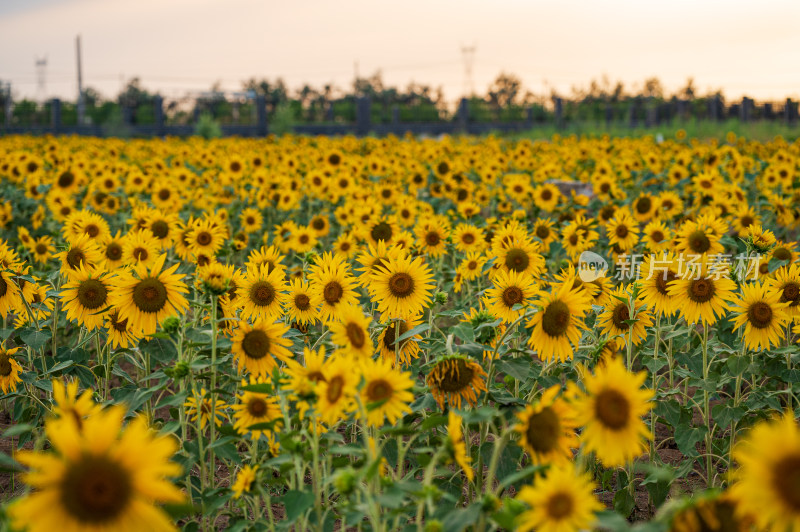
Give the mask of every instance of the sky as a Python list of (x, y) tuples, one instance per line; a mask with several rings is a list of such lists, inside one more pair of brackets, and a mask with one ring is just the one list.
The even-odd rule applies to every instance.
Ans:
[[(171, 97), (208, 89), (217, 81), (227, 90), (240, 90), (243, 79), (282, 77), (290, 88), (299, 89), (305, 82), (318, 87), (330, 82), (341, 88), (351, 88), (355, 73), (366, 76), (381, 70), (385, 84), (406, 87), (410, 81), (442, 87), (448, 100), (454, 101), (468, 90), (461, 47), (475, 46), (473, 77), (475, 91), (482, 94), (502, 70), (520, 76), (524, 88), (538, 94), (549, 94), (551, 88), (568, 97), (573, 86), (585, 86), (604, 75), (631, 88), (656, 75), (670, 94), (684, 86), (690, 76), (701, 93), (721, 89), (730, 100), (745, 95), (761, 100), (800, 98), (800, 31), (795, 28), (800, 15), (800, 2), (793, 0), (763, 0), (759, 3), (734, 0), (564, 0), (547, 2), (534, 0), (301, 0), (0, 0), (0, 80), (12, 82), (14, 98), (61, 97), (73, 100), (77, 93), (75, 36), (82, 35), (84, 85), (112, 98), (131, 77), (139, 77), (143, 86)], [(46, 56), (46, 91), (39, 91), (35, 60)]]

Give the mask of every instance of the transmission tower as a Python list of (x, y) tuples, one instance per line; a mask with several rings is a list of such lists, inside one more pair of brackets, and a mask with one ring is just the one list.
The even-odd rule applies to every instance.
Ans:
[(46, 92), (46, 78), (47, 56), (35, 59), (35, 63), (37, 76), (37, 96), (40, 101), (44, 101), (47, 95)]
[(470, 46), (462, 46), (461, 49), (464, 66), (464, 91), (465, 97), (470, 97), (474, 95), (473, 68), (476, 49), (476, 45)]

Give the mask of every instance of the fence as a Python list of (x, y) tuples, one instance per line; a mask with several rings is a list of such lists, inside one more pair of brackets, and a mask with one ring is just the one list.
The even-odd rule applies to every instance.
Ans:
[[(746, 97), (734, 104), (726, 106), (719, 96), (692, 100), (672, 99), (666, 101), (640, 97), (629, 98), (616, 102), (586, 99), (575, 101), (554, 97), (551, 110), (540, 106), (493, 106), (480, 99), (462, 99), (454, 113), (417, 106), (388, 105), (379, 99), (375, 102), (369, 98), (348, 98), (328, 103), (322, 121), (294, 123), (290, 128), (296, 133), (306, 135), (395, 135), (482, 134), (490, 132), (516, 132), (546, 127), (566, 130), (570, 125), (585, 122), (603, 123), (607, 126), (652, 127), (693, 119), (719, 121), (735, 118), (743, 122), (758, 121), (780, 121), (792, 127), (798, 122), (798, 104), (788, 98), (783, 103), (758, 102)], [(256, 96), (245, 101), (195, 100), (190, 111), (173, 112), (168, 118), (162, 96), (156, 96), (146, 102), (110, 104), (120, 110), (121, 117), (113, 124), (77, 124), (74, 105), (54, 99), (24, 115), (35, 117), (22, 124), (14, 105), (7, 98), (1, 109), (0, 135), (19, 134), (37, 134), (113, 136), (122, 134), (139, 137), (187, 136), (192, 135), (200, 115), (205, 112), (218, 115), (220, 106), (232, 107), (234, 120), (224, 120), (220, 128), (225, 136), (262, 137), (270, 133), (270, 122), (275, 116), (276, 102), (269, 102), (262, 96)], [(173, 101), (169, 106), (171, 110), (176, 106)], [(65, 120), (65, 110), (70, 118)]]

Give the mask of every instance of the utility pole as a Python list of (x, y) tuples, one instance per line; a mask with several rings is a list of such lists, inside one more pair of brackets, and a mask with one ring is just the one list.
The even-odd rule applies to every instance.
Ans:
[(1, 91), (3, 96), (4, 112), (4, 124), (6, 128), (10, 128), (12, 121), (12, 110), (11, 87), (11, 83), (10, 81), (6, 83), (4, 87), (0, 85), (0, 93)]
[(76, 38), (77, 69), (78, 96), (77, 109), (78, 121), (78, 125), (84, 125), (84, 120), (85, 107), (84, 104), (84, 97), (82, 81), (82, 74), (81, 39), (80, 34)]
[(43, 58), (39, 58), (35, 59), (35, 63), (37, 75), (37, 96), (39, 100), (43, 102), (46, 98), (46, 76), (47, 58), (46, 56)]
[(464, 64), (464, 97), (468, 98), (473, 96), (475, 92), (473, 80), (473, 68), (476, 49), (476, 45), (461, 47), (462, 57)]

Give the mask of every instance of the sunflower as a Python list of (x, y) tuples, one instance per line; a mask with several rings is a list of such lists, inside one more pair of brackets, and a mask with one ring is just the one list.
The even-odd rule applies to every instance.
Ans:
[(435, 258), (445, 254), (446, 250), (447, 239), (449, 235), (445, 227), (441, 227), (434, 223), (429, 222), (419, 224), (415, 230), (417, 241), (417, 248), (423, 253), (432, 258)]
[(422, 338), (418, 335), (398, 341), (396, 339), (401, 337), (421, 324), (421, 315), (412, 317), (400, 318), (387, 318), (389, 322), (380, 334), (377, 341), (379, 354), (385, 359), (397, 364), (409, 365), (413, 359), (418, 358), (420, 349), (418, 341)]
[(155, 333), (158, 324), (168, 317), (176, 316), (187, 308), (188, 303), (183, 294), (188, 291), (186, 286), (181, 280), (184, 275), (176, 273), (179, 263), (164, 270), (166, 254), (162, 254), (149, 269), (141, 265), (133, 266), (133, 271), (121, 270), (112, 280), (108, 300), (109, 304), (117, 309), (120, 320), (127, 320), (128, 326), (133, 330), (144, 335), (151, 335)]
[(55, 249), (53, 245), (53, 239), (48, 236), (43, 236), (34, 240), (30, 248), (31, 253), (35, 261), (40, 264), (45, 265), (52, 256)]
[(538, 288), (532, 276), (524, 273), (520, 274), (514, 271), (505, 272), (501, 270), (492, 279), (493, 287), (485, 291), (487, 310), (505, 323), (511, 323), (523, 315), (526, 308), (538, 292)]
[(662, 221), (654, 220), (645, 226), (643, 233), (643, 238), (645, 245), (649, 251), (655, 253), (655, 252), (667, 250), (670, 246), (672, 235), (671, 230)]
[(254, 208), (244, 208), (240, 214), (239, 219), (241, 227), (244, 232), (249, 234), (257, 232), (261, 230), (263, 223), (263, 216), (259, 210)]
[(213, 219), (203, 219), (196, 221), (186, 235), (187, 246), (190, 252), (195, 255), (202, 255), (214, 256), (224, 244), (226, 237), (226, 230)]
[(552, 289), (551, 293), (541, 292), (540, 298), (533, 304), (541, 309), (533, 315), (527, 326), (533, 328), (528, 344), (537, 351), (540, 360), (548, 360), (552, 358), (557, 358), (561, 361), (571, 360), (573, 356), (573, 346), (578, 346), (581, 336), (581, 330), (586, 327), (582, 319), (591, 307), (591, 303), (584, 291), (574, 291), (571, 284), (563, 283)]
[(356, 393), (356, 387), (361, 375), (353, 371), (354, 365), (358, 366), (347, 356), (340, 353), (334, 353), (324, 367), (324, 375), (316, 384), (316, 392), (317, 398), (315, 406), (316, 413), (321, 421), (331, 426), (348, 416), (355, 406), (354, 398)]
[(147, 427), (144, 417), (137, 417), (121, 432), (126, 407), (114, 405), (82, 421), (81, 428), (70, 418), (50, 419), (45, 422), (45, 430), (54, 452), (20, 451), (14, 458), (31, 468), (22, 478), (33, 490), (8, 508), (13, 527), (33, 532), (59, 530), (116, 530), (123, 531), (156, 530), (176, 530), (170, 518), (153, 504), (163, 502), (178, 503), (184, 500), (184, 494), (166, 479), (181, 474), (181, 467), (169, 461), (178, 449), (178, 442), (173, 436), (161, 436)]
[(711, 218), (702, 217), (696, 221), (689, 220), (684, 223), (677, 232), (675, 245), (677, 251), (689, 255), (716, 255), (724, 252), (724, 246), (720, 243), (720, 239), (725, 230), (724, 224), (720, 227), (721, 221)]
[[(501, 268), (507, 271), (514, 271), (518, 273), (527, 273), (535, 276), (545, 271), (546, 267), (544, 258), (540, 253), (542, 245), (527, 238), (515, 239), (504, 244), (499, 242), (497, 238), (493, 241), (493, 251), (495, 258), (495, 263), (500, 265)], [(495, 241), (499, 244), (494, 245)]]
[(622, 250), (630, 250), (638, 243), (638, 236), (637, 223), (626, 210), (619, 210), (611, 220), (606, 224), (606, 230), (610, 245), (618, 245)]
[(373, 287), (372, 301), (376, 303), (379, 311), (390, 317), (404, 318), (422, 313), (424, 309), (431, 301), (431, 292), (435, 286), (433, 282), (433, 275), (421, 257), (413, 259), (403, 255), (396, 257), (390, 257), (371, 274)]
[(292, 353), (286, 348), (291, 345), (291, 341), (282, 337), (288, 332), (289, 327), (281, 323), (271, 323), (264, 319), (258, 319), (252, 324), (245, 321), (240, 321), (237, 328), (233, 330), (232, 339), (232, 351), (236, 358), (239, 373), (246, 369), (249, 373), (263, 377), (269, 377), (277, 366), (276, 359), (285, 362), (292, 358)]
[(731, 495), (738, 503), (738, 513), (742, 516), (754, 516), (758, 530), (800, 530), (800, 446), (800, 430), (793, 414), (789, 411), (777, 419), (758, 423), (745, 438), (735, 446), (733, 455), (739, 467), (734, 474), (735, 481), (730, 490)]
[(297, 323), (301, 325), (308, 325), (316, 323), (318, 316), (318, 309), (311, 304), (313, 295), (310, 289), (309, 283), (298, 278), (290, 280), (288, 293), (284, 305), (284, 309), (287, 316), (293, 323)]
[(81, 264), (78, 269), (73, 271), (69, 277), (69, 282), (65, 284), (60, 296), (64, 303), (63, 307), (67, 314), (67, 319), (77, 321), (79, 326), (85, 326), (89, 331), (101, 327), (109, 308), (108, 297), (111, 290), (111, 276), (104, 270)]
[[(793, 318), (800, 316), (800, 265), (793, 263), (790, 265), (779, 268), (775, 273), (775, 278), (769, 281), (770, 289), (780, 292), (780, 303), (790, 303), (786, 309)], [(0, 306), (1, 311), (3, 306)]]
[(592, 529), (595, 521), (595, 513), (603, 508), (593, 494), (595, 487), (590, 474), (579, 472), (573, 464), (564, 464), (550, 467), (545, 476), (538, 477), (532, 486), (526, 486), (521, 489), (516, 499), (529, 505), (531, 509), (520, 514), (517, 523), (519, 532), (535, 530), (541, 532), (574, 532)]
[(233, 497), (236, 499), (240, 498), (245, 492), (250, 492), (251, 488), (257, 477), (258, 465), (254, 466), (246, 465), (236, 474), (235, 480), (231, 488), (233, 492)]
[(11, 311), (23, 303), (19, 289), (10, 271), (0, 271), (0, 315), (5, 320)]
[(640, 388), (648, 376), (646, 372), (632, 374), (626, 370), (621, 359), (617, 357), (610, 360), (604, 366), (596, 368), (594, 375), (585, 374), (586, 394), (581, 395), (575, 400), (576, 419), (579, 425), (584, 427), (581, 436), (584, 447), (588, 452), (595, 452), (599, 460), (607, 467), (622, 466), (632, 460), (644, 450), (643, 438), (652, 438), (652, 435), (641, 418), (654, 407), (650, 402), (654, 394), (652, 390)]
[(556, 185), (549, 183), (545, 183), (535, 188), (533, 192), (533, 197), (536, 207), (548, 212), (552, 212), (556, 207), (563, 196), (562, 194)]
[(466, 254), (464, 259), (459, 266), (457, 271), (462, 274), (464, 280), (473, 280), (481, 276), (483, 272), (483, 268), (488, 259), (485, 256), (478, 252), (471, 252)]
[(197, 424), (200, 431), (204, 429), (209, 422), (214, 411), (215, 425), (220, 426), (225, 419), (224, 411), (227, 406), (225, 402), (218, 398), (216, 400), (216, 405), (214, 406), (210, 395), (204, 387), (198, 392), (193, 392), (186, 400), (183, 405), (189, 420)]
[(542, 396), (536, 404), (530, 405), (516, 415), (519, 422), (514, 428), (520, 437), (520, 445), (529, 454), (533, 464), (545, 464), (553, 462), (563, 462), (572, 458), (572, 449), (578, 448), (578, 439), (576, 433), (575, 415), (569, 404), (562, 399), (557, 397), (560, 390), (559, 386), (553, 386), (544, 392)]
[(372, 292), (373, 291), (372, 274), (377, 272), (379, 267), (383, 267), (387, 262), (389, 258), (405, 255), (405, 251), (400, 247), (392, 245), (387, 245), (385, 241), (379, 241), (374, 247), (371, 243), (357, 258), (357, 262), (362, 266), (354, 270), (359, 274), (358, 283)]
[(314, 231), (306, 227), (298, 227), (292, 234), (289, 244), (289, 248), (298, 254), (303, 254), (312, 250), (317, 245), (318, 240), (314, 233)]
[(741, 285), (742, 296), (733, 302), (734, 326), (734, 331), (745, 325), (743, 337), (745, 345), (749, 348), (756, 350), (761, 349), (768, 350), (771, 345), (779, 346), (784, 336), (784, 329), (792, 319), (787, 310), (788, 302), (780, 303), (781, 293), (775, 290), (771, 290), (769, 286), (757, 282)]
[(426, 383), (440, 408), (444, 409), (445, 401), (449, 402), (451, 407), (460, 409), (463, 401), (470, 405), (476, 406), (479, 392), (486, 391), (486, 373), (479, 364), (460, 354), (441, 356), (429, 371), (426, 379)]
[(468, 481), (472, 482), (474, 478), (474, 471), (471, 465), (471, 457), (467, 454), (462, 425), (462, 418), (451, 409), (448, 413), (447, 436), (448, 446), (451, 452), (452, 460), (454, 460), (463, 471)]
[(662, 252), (660, 255), (654, 254), (645, 255), (643, 263), (640, 269), (640, 297), (648, 307), (657, 315), (673, 316), (678, 310), (673, 298), (668, 289), (671, 283), (679, 279), (678, 270), (678, 263), (673, 255)]
[(701, 321), (705, 325), (716, 323), (717, 319), (725, 314), (725, 311), (729, 309), (729, 302), (735, 299), (734, 291), (736, 287), (735, 282), (725, 277), (719, 277), (709, 272), (709, 263), (703, 263), (694, 278), (680, 278), (669, 284), (667, 289), (669, 294), (673, 299), (675, 306), (681, 313), (688, 323), (693, 324)]
[[(630, 338), (634, 345), (639, 345), (647, 336), (646, 328), (651, 326), (653, 322), (653, 314), (639, 298), (633, 302), (635, 316), (631, 316), (630, 312), (629, 291), (621, 286), (613, 291), (603, 312), (598, 315), (596, 325), (602, 328), (603, 333), (612, 338), (621, 336), (626, 345)], [(636, 322), (631, 325), (630, 321)]]
[(133, 347), (141, 337), (140, 332), (134, 330), (129, 326), (129, 322), (127, 318), (121, 318), (117, 309), (113, 309), (105, 315), (106, 320), (104, 326), (107, 333), (107, 340), (110, 344), (112, 349)]
[(635, 219), (640, 222), (648, 222), (655, 215), (659, 208), (658, 203), (658, 199), (650, 194), (643, 192), (635, 199), (631, 205)]
[(56, 255), (61, 262), (61, 273), (66, 276), (71, 271), (78, 269), (81, 263), (85, 263), (91, 266), (99, 264), (102, 260), (102, 253), (95, 240), (91, 239), (87, 234), (82, 234), (69, 242), (69, 248)]
[(243, 284), (236, 289), (236, 297), (233, 302), (241, 311), (242, 318), (249, 319), (262, 318), (268, 320), (278, 319), (282, 312), (282, 306), (287, 299), (285, 277), (284, 270), (276, 268), (270, 274), (267, 266), (261, 266), (248, 269)]
[(262, 246), (260, 249), (251, 251), (246, 264), (246, 270), (257, 269), (262, 266), (266, 266), (268, 274), (277, 269), (283, 271), (284, 269), (282, 262), (285, 257), (281, 253), (275, 246)]
[(453, 236), (456, 248), (461, 251), (467, 253), (480, 251), (484, 248), (486, 244), (482, 230), (470, 224), (460, 224), (454, 229)]
[(82, 394), (78, 397), (78, 388), (79, 384), (77, 380), (71, 380), (66, 384), (58, 379), (52, 379), (53, 393), (53, 401), (52, 414), (60, 418), (69, 419), (77, 422), (78, 426), (82, 425), (84, 419), (94, 415), (102, 410), (101, 406), (93, 401), (93, 393), (91, 389), (85, 389)]
[(531, 232), (533, 236), (541, 241), (545, 250), (549, 249), (549, 245), (557, 238), (557, 233), (554, 227), (554, 223), (552, 220), (545, 218), (538, 218), (534, 223)]
[(373, 218), (364, 228), (364, 237), (371, 246), (378, 246), (380, 242), (391, 244), (399, 233), (400, 231), (395, 219), (384, 216)]
[(693, 497), (681, 508), (675, 513), (668, 532), (746, 532), (752, 529), (752, 517), (737, 515), (738, 511), (737, 505), (730, 492), (720, 495), (712, 493)]
[(415, 398), (411, 390), (414, 384), (410, 372), (403, 372), (393, 368), (392, 362), (381, 359), (364, 359), (361, 364), (361, 370), (364, 381), (360, 392), (361, 402), (365, 411), (367, 421), (370, 426), (377, 427), (382, 426), (385, 420), (394, 426), (403, 415), (411, 412), (409, 405)]
[(16, 391), (16, 384), (22, 381), (19, 377), (20, 372), (22, 372), (22, 368), (18, 362), (12, 357), (20, 348), (16, 348), (6, 349), (0, 346), (0, 389), (5, 394)]
[(109, 235), (105, 240), (100, 243), (101, 251), (107, 267), (110, 270), (114, 270), (123, 264), (123, 246), (125, 242), (124, 238), (120, 236), (120, 232), (118, 231), (113, 237)]
[(122, 263), (129, 265), (141, 264), (147, 267), (151, 266), (156, 260), (161, 252), (161, 246), (158, 240), (147, 230), (130, 231), (123, 239), (122, 244)]
[[(243, 391), (238, 397), (238, 403), (231, 406), (234, 413), (234, 427), (240, 435), (250, 433), (252, 440), (257, 441), (263, 435), (269, 439), (274, 431), (279, 430), (283, 424), (283, 415), (277, 397), (271, 396), (270, 394), (250, 391)], [(264, 384), (262, 377), (251, 376), (248, 383), (247, 379), (241, 382), (241, 386)], [(251, 429), (254, 425), (272, 424), (272, 429), (259, 428)]]
[(335, 254), (340, 255), (348, 259), (353, 257), (358, 251), (358, 242), (352, 232), (342, 232), (336, 239), (332, 245)]
[(309, 276), (312, 293), (311, 303), (315, 308), (319, 308), (320, 319), (326, 323), (338, 319), (341, 308), (357, 304), (354, 279), (349, 273), (349, 267), (341, 256), (325, 253), (311, 269)]

